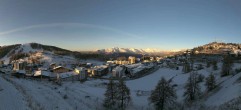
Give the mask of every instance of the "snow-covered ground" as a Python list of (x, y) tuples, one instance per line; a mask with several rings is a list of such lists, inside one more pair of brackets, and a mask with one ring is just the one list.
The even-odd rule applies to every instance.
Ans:
[[(40, 109), (53, 110), (93, 110), (97, 108), (101, 108), (102, 101), (105, 88), (103, 88), (97, 87), (90, 83), (86, 82), (86, 84), (83, 84), (79, 82), (66, 82), (61, 86), (59, 86), (48, 81), (44, 81), (28, 79), (9, 78), (9, 76), (4, 76), (7, 78), (3, 79), (1, 75), (0, 82), (0, 86), (3, 90), (0, 91), (1, 100), (0, 101), (0, 109), (3, 110), (21, 110), (32, 109), (36, 110)], [(9, 80), (11, 81), (6, 81)]]
[[(108, 80), (95, 79), (89, 79), (88, 81), (81, 83), (77, 81), (73, 82), (69, 81), (64, 81), (62, 86), (59, 86), (53, 83), (46, 80), (26, 79), (20, 79), (6, 75), (0, 74), (0, 110), (27, 110), (32, 109), (36, 110), (40, 109), (55, 110), (88, 110), (103, 109), (102, 105), (104, 98), (104, 94), (106, 90), (106, 83), (108, 83)], [(133, 109), (137, 110), (150, 108), (148, 98), (151, 92), (155, 87), (162, 76), (167, 80), (172, 78), (173, 84), (178, 85), (175, 87), (178, 97), (177, 101), (183, 102), (184, 87), (186, 83), (190, 73), (183, 74), (181, 66), (178, 70), (167, 68), (161, 68), (153, 73), (138, 79), (126, 81), (127, 86), (130, 88), (132, 100), (132, 104), (129, 109)], [(220, 77), (220, 69), (222, 64), (218, 63), (219, 70), (215, 71), (212, 70), (212, 67), (208, 68), (204, 67), (205, 68), (196, 72), (199, 74), (203, 74), (206, 78), (211, 72), (215, 75), (218, 86), (218, 90), (208, 93), (206, 92), (204, 82), (200, 82), (201, 89), (204, 94), (203, 99), (199, 101), (208, 106), (218, 106), (228, 101), (241, 95), (241, 81), (236, 81), (241, 77), (241, 73), (234, 75), (235, 76)], [(17, 52), (21, 51), (29, 53), (30, 51), (34, 52), (36, 51), (40, 52), (33, 55), (30, 57), (40, 56), (43, 63), (44, 61), (47, 68), (50, 63), (65, 64), (71, 64), (77, 62), (73, 57), (56, 55), (51, 52), (41, 51), (32, 49), (29, 44), (24, 44), (14, 51)], [(91, 63), (95, 65), (102, 65), (104, 62), (93, 60), (87, 60), (82, 62), (87, 62)], [(235, 63), (232, 69), (240, 68), (241, 64)], [(7, 56), (2, 59), (6, 61), (4, 62), (9, 62), (9, 58)], [(144, 93), (137, 96), (137, 91), (141, 91)], [(137, 66), (141, 64), (137, 64), (132, 66)]]
[(29, 108), (27, 104), (26, 100), (21, 92), (19, 92), (15, 86), (7, 81), (1, 77), (0, 78), (0, 110), (26, 110), (26, 109), (28, 110)]
[[(104, 94), (106, 90), (106, 83), (108, 83), (108, 80), (94, 79), (90, 79), (83, 83), (77, 81), (73, 82), (69, 81), (65, 81), (61, 87), (53, 83), (46, 80), (40, 81), (41, 80), (25, 79), (20, 79), (8, 76), (3, 77), (1, 74), (0, 81), (0, 97), (1, 95), (0, 109), (17, 109), (21, 110), (30, 109), (52, 109), (61, 110), (66, 109), (71, 110), (78, 109), (93, 110), (97, 108), (102, 110), (102, 103), (104, 99)], [(184, 89), (183, 88), (190, 74), (183, 74), (180, 67), (179, 71), (167, 68), (160, 68), (159, 70), (151, 74), (141, 78), (133, 80), (126, 81), (127, 86), (131, 89), (132, 104), (130, 109), (145, 109), (150, 107), (149, 104), (148, 98), (150, 94), (151, 90), (153, 90), (158, 82), (162, 77), (169, 79), (173, 78), (173, 84), (177, 84), (176, 90), (177, 92), (179, 102), (182, 102), (183, 98)], [(221, 89), (215, 93), (211, 94), (205, 98), (204, 104), (211, 106), (218, 106), (236, 97), (240, 96), (240, 89), (241, 83), (238, 83), (237, 80), (241, 75), (240, 73), (234, 76), (222, 77), (224, 78), (217, 77), (217, 82)], [(212, 68), (208, 68), (198, 71), (199, 74), (203, 74), (204, 76), (208, 76)], [(205, 90), (204, 82), (200, 83), (203, 93)], [(142, 91), (145, 93), (140, 96), (136, 95), (137, 91)], [(214, 72), (215, 75), (219, 76), (219, 71)]]

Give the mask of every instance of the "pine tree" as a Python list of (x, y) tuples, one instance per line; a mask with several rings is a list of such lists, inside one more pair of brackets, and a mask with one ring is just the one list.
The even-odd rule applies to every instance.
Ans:
[(167, 109), (173, 105), (174, 104), (177, 97), (174, 88), (171, 83), (172, 82), (171, 80), (167, 81), (166, 80), (166, 79), (162, 77), (160, 81), (158, 83), (154, 91), (152, 91), (150, 98), (149, 96), (149, 101), (154, 104), (155, 108), (158, 110), (162, 110)]
[(184, 88), (186, 89), (183, 96), (185, 97), (185, 101), (190, 104), (194, 101), (198, 99), (199, 99), (200, 95), (201, 95), (201, 91), (200, 87), (198, 83), (198, 74), (196, 72), (192, 72), (194, 73), (191, 73), (186, 84)]
[(208, 69), (211, 65), (211, 62), (208, 61), (206, 66)]
[(131, 100), (130, 94), (130, 90), (129, 89), (126, 85), (124, 81), (122, 79), (120, 80), (119, 81), (117, 91), (117, 104), (120, 109), (123, 110), (128, 106)]
[(104, 95), (105, 95), (105, 98), (103, 106), (107, 109), (114, 109), (116, 107), (117, 99), (117, 84), (111, 79), (108, 84), (107, 87), (107, 89)]
[(229, 56), (225, 56), (223, 60), (222, 71), (221, 72), (221, 76), (226, 76), (231, 74), (231, 72), (233, 64), (232, 60)]
[(187, 60), (183, 66), (183, 70), (181, 70), (185, 73), (187, 73), (191, 71), (191, 67), (189, 62), (188, 64)]
[(208, 91), (209, 91), (213, 90), (216, 86), (215, 76), (211, 73), (206, 79), (206, 83), (205, 84)]
[(213, 61), (212, 65), (213, 63), (213, 70), (217, 70), (218, 69), (217, 62), (218, 61)]
[(203, 82), (205, 78), (205, 76), (201, 74), (198, 74), (198, 78), (197, 83)]

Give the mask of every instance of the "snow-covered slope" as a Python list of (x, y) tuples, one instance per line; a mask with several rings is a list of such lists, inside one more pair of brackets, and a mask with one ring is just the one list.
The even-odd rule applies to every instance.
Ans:
[(4, 55), (6, 56), (1, 59), (0, 59), (2, 62), (3, 60), (5, 64), (8, 64), (10, 60), (11, 54), (14, 53), (14, 54), (19, 53), (27, 53), (40, 51), (42, 50), (33, 49), (30, 45), (29, 43), (25, 43), (27, 44), (22, 44), (18, 47), (14, 49), (13, 49), (6, 55)]
[(49, 51), (41, 49), (42, 48), (38, 49), (33, 49), (29, 43), (26, 44), (21, 44), (19, 47), (12, 50), (4, 57), (0, 60), (4, 61), (5, 64), (9, 64), (10, 62), (9, 63), (11, 56), (11, 54), (14, 53), (13, 55), (16, 54), (20, 53), (24, 53), (29, 54), (29, 56), (28, 58), (27, 58), (24, 58), (22, 59), (27, 61), (29, 57), (30, 59), (31, 58), (36, 58), (40, 60), (40, 62), (43, 62), (45, 66), (46, 63), (46, 66), (52, 63), (63, 64), (72, 64), (76, 62), (77, 61), (74, 57), (70, 56), (67, 56), (54, 54), (54, 52)]
[(9, 83), (9, 82), (2, 78), (2, 75), (0, 78), (0, 98), (1, 96), (0, 103), (0, 110), (29, 110), (29, 106), (28, 108), (26, 100), (24, 97), (17, 89), (18, 88), (15, 88), (13, 84)]
[[(97, 108), (102, 109), (102, 105), (104, 98), (104, 94), (106, 90), (106, 83), (108, 83), (108, 80), (100, 79), (90, 79), (83, 83), (75, 82), (71, 82), (65, 81), (62, 86), (57, 86), (50, 82), (46, 81), (26, 80), (27, 79), (8, 78), (12, 81), (9, 82), (2, 78), (0, 78), (0, 91), (2, 87), (4, 90), (0, 92), (1, 99), (3, 98), (4, 100), (0, 100), (0, 108), (4, 104), (12, 101), (16, 106), (24, 109), (28, 109), (29, 100), (31, 99), (32, 103), (39, 108), (48, 109), (70, 109), (68, 110), (76, 109), (80, 109), (93, 110)], [(155, 87), (158, 82), (162, 77), (173, 80), (173, 84), (178, 84), (175, 88), (177, 93), (177, 101), (181, 103), (183, 102), (183, 94), (185, 90), (184, 87), (186, 83), (190, 73), (185, 74), (181, 71), (181, 67), (177, 70), (166, 68), (161, 68), (155, 72), (151, 74), (141, 78), (133, 80), (126, 81), (127, 86), (130, 88), (132, 103), (128, 110), (151, 109), (149, 103), (148, 98), (151, 92)], [(216, 76), (217, 82), (220, 88), (215, 91), (208, 93), (200, 101), (200, 104), (204, 104), (208, 106), (219, 106), (232, 99), (241, 96), (240, 91), (241, 83), (237, 81), (241, 76), (241, 72), (233, 76), (220, 77), (220, 70), (212, 71), (212, 68), (205, 68), (196, 72), (203, 75), (206, 77), (212, 72)], [(201, 87), (201, 91), (206, 94), (205, 82), (199, 83)], [(12, 94), (16, 95), (16, 102), (8, 98)], [(137, 95), (137, 94), (138, 91), (143, 91), (145, 94)], [(241, 66), (240, 64), (235, 64), (234, 69)], [(221, 64), (219, 63), (217, 68), (221, 68)], [(20, 99), (25, 99), (21, 103), (17, 103), (22, 100)], [(5, 93), (5, 96), (1, 95)], [(12, 109), (17, 109), (15, 108), (9, 108)], [(12, 92), (5, 92), (10, 91)]]

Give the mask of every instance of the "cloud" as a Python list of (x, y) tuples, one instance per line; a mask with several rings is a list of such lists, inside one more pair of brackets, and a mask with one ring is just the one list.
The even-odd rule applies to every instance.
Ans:
[(135, 38), (138, 39), (142, 39), (142, 37), (126, 32), (113, 28), (104, 26), (90, 24), (78, 23), (53, 23), (49, 24), (43, 24), (35, 25), (24, 27), (17, 28), (15, 29), (2, 32), (0, 32), (0, 36), (5, 35), (6, 35), (19, 32), (23, 31), (27, 31), (33, 29), (43, 28), (50, 27), (66, 26), (74, 27), (89, 28), (100, 29), (109, 31), (114, 32), (125, 35), (129, 37)]

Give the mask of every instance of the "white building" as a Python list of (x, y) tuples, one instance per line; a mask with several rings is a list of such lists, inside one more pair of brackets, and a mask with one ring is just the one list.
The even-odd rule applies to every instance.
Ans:
[(120, 78), (124, 76), (125, 76), (125, 70), (126, 68), (122, 66), (118, 66), (112, 70), (112, 77), (116, 77)]
[(26, 61), (19, 59), (21, 60), (14, 61), (13, 64), (13, 70), (17, 72), (19, 71), (23, 72), (21, 71), (25, 71), (25, 67), (27, 66), (27, 62), (24, 62)]
[(87, 73), (87, 69), (83, 67), (77, 67), (79, 68), (75, 68), (74, 72), (78, 74), (79, 74), (80, 81), (81, 80), (83, 80), (87, 78), (88, 74)]
[(136, 57), (130, 56), (129, 56), (128, 60), (130, 64), (135, 64), (136, 62)]

